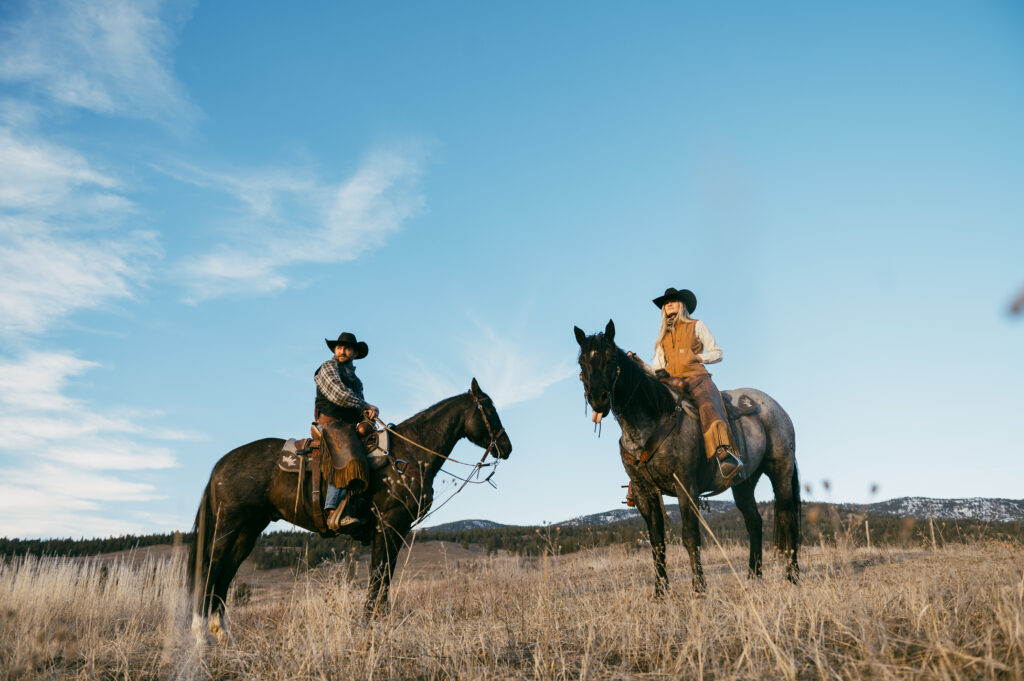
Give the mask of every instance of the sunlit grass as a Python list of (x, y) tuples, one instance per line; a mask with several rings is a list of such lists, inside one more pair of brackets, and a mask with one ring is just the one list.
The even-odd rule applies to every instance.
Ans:
[(744, 575), (747, 549), (737, 545), (704, 548), (709, 592), (700, 598), (690, 592), (688, 560), (681, 546), (670, 546), (669, 557), (673, 588), (665, 600), (653, 600), (653, 570), (648, 552), (615, 547), (535, 558), (502, 556), (452, 563), (396, 581), (391, 615), (370, 624), (362, 619), (365, 579), (350, 583), (342, 566), (302, 572), (290, 586), (256, 590), (247, 604), (232, 606), (228, 619), (232, 642), (201, 648), (190, 633), (181, 570), (169, 561), (114, 565), (105, 573), (95, 562), (53, 559), (16, 561), (0, 568), (0, 676), (5, 678), (428, 679), (542, 678), (565, 679), (678, 678), (735, 679), (833, 678), (1018, 679), (1024, 671), (1024, 552), (1013, 546), (977, 543), (932, 548), (868, 549), (824, 544), (804, 551), (802, 583), (795, 587), (784, 581), (782, 560), (771, 557), (762, 580), (736, 579), (725, 558)]

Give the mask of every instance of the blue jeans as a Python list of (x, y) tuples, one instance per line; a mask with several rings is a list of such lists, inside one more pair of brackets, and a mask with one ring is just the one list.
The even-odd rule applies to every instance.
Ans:
[(326, 510), (336, 509), (340, 502), (345, 496), (347, 492), (347, 488), (340, 489), (329, 483), (324, 506)]

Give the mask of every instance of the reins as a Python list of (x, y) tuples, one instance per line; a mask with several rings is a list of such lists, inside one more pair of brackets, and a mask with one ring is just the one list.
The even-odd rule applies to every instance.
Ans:
[[(414, 527), (420, 524), (443, 507), (469, 484), (489, 484), (493, 487), (497, 488), (492, 478), (496, 472), (500, 457), (501, 451), (497, 441), (505, 431), (504, 425), (495, 432), (483, 408), (481, 399), (471, 391), (469, 391), (481, 416), (490, 440), (479, 462), (474, 464), (463, 462), (435, 451), (397, 432), (378, 417), (374, 418), (385, 430), (412, 445), (436, 457), (472, 468), (468, 475), (464, 478), (447, 471), (438, 470), (463, 482), (461, 485), (441, 503), (413, 522)], [(483, 468), (494, 467), (487, 477), (481, 480), (473, 480)], [(486, 457), (491, 454), (495, 457), (495, 461), (485, 462)]]
[[(472, 464), (459, 461), (428, 448), (395, 431), (378, 418), (377, 421), (390, 433), (434, 456), (472, 468), (467, 477), (463, 478), (447, 471), (439, 471), (462, 481), (461, 485), (440, 504), (434, 507), (428, 512), (414, 521), (413, 527), (417, 526), (446, 505), (469, 484), (489, 484), (493, 487), (497, 488), (492, 478), (496, 472), (500, 457), (501, 451), (497, 441), (505, 431), (504, 425), (495, 433), (487, 416), (483, 409), (482, 400), (471, 391), (469, 391), (480, 414), (487, 431), (490, 441), (479, 462)], [(487, 477), (481, 480), (473, 480), (486, 466), (494, 468)], [(485, 463), (486, 458), (494, 450), (495, 461)]]
[[(451, 462), (470, 467), (489, 466), (495, 465), (494, 463), (478, 464), (467, 463), (444, 455), (432, 450), (392, 429), (389, 425), (382, 421), (379, 417), (375, 417), (376, 422), (386, 431), (415, 446), (423, 450), (432, 455)], [(485, 456), (490, 452), (485, 450)]]
[(480, 462), (474, 464), (463, 462), (430, 449), (396, 431), (378, 417), (375, 417), (375, 421), (388, 432), (436, 457), (462, 465), (475, 468), (495, 466), (497, 462), (484, 463), (483, 459), (494, 450), (499, 456), (501, 452), (496, 440), (505, 432), (503, 425), (497, 433), (493, 432), (491, 425), (484, 412), (481, 401), (477, 396), (470, 392), (487, 430), (490, 442), (485, 449), (484, 455)]

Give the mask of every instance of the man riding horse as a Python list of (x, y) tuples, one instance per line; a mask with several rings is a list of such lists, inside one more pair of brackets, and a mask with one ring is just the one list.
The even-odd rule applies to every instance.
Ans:
[[(687, 289), (680, 290), (670, 287), (652, 302), (661, 309), (661, 324), (656, 343), (652, 368), (657, 376), (675, 393), (689, 396), (697, 405), (707, 458), (716, 459), (724, 478), (730, 482), (739, 472), (743, 465), (740, 459), (736, 456), (721, 394), (711, 379), (711, 375), (702, 365), (720, 362), (723, 354), (705, 323), (690, 316), (698, 304), (694, 293)], [(642, 360), (634, 353), (629, 353), (630, 357), (645, 366)]]
[(357, 498), (369, 487), (369, 472), (364, 444), (356, 431), (356, 426), (365, 419), (371, 421), (379, 415), (379, 409), (364, 400), (362, 383), (355, 373), (354, 360), (365, 358), (368, 353), (368, 344), (357, 340), (354, 334), (345, 331), (334, 341), (324, 339), (333, 356), (318, 368), (314, 375), (316, 387), (315, 420), (321, 431), (323, 440), (332, 454), (325, 453), (323, 459), (330, 472), (324, 507), (328, 513), (327, 526), (334, 531), (360, 522)]

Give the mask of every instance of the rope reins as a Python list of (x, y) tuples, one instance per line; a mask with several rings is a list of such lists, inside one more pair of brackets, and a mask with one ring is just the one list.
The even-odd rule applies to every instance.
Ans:
[(494, 466), (497, 462), (484, 463), (483, 459), (494, 450), (499, 456), (501, 452), (496, 440), (505, 432), (503, 425), (496, 434), (483, 410), (482, 402), (474, 393), (468, 393), (474, 398), (475, 404), (480, 413), (491, 441), (486, 448), (483, 457), (480, 462), (474, 464), (463, 462), (435, 451), (397, 432), (378, 417), (373, 418), (377, 423), (388, 432), (436, 457), (462, 465), (475, 468)]
[[(488, 433), (490, 440), (479, 462), (472, 464), (460, 461), (435, 451), (399, 433), (378, 418), (374, 419), (388, 432), (436, 457), (473, 468), (464, 479), (447, 471), (440, 471), (461, 481), (461, 485), (439, 505), (435, 506), (425, 514), (414, 521), (413, 528), (420, 524), (447, 504), (469, 484), (477, 485), (486, 483), (496, 488), (495, 484), (491, 479), (495, 474), (499, 460), (485, 463), (486, 457), (494, 451), (496, 459), (501, 453), (497, 440), (505, 432), (504, 425), (495, 433), (492, 426), (483, 409), (482, 400), (471, 391), (469, 391), (481, 416)], [(485, 467), (495, 467), (488, 476), (480, 480), (473, 480)]]

